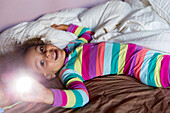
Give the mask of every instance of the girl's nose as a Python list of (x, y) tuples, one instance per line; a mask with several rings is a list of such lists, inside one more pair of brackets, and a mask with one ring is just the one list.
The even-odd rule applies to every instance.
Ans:
[(48, 50), (46, 51), (45, 52), (46, 59), (47, 57), (49, 59), (51, 54), (53, 50)]
[(45, 51), (45, 54), (46, 58), (49, 58), (50, 52), (49, 51)]

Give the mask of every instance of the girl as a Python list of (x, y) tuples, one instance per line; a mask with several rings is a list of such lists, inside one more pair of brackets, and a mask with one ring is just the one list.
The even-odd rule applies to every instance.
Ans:
[(78, 37), (78, 39), (70, 42), (64, 50), (61, 49), (53, 45), (48, 44), (46, 45), (33, 46), (27, 49), (24, 55), (24, 60), (27, 66), (32, 69), (36, 72), (41, 74), (48, 78), (48, 79), (52, 79), (56, 77), (56, 74), (59, 70), (59, 78), (63, 84), (66, 88), (65, 90), (55, 89), (48, 89), (43, 86), (40, 83), (36, 82), (35, 86), (35, 90), (32, 95), (26, 94), (20, 97), (21, 100), (26, 101), (37, 102), (41, 102), (55, 106), (59, 107), (62, 106), (68, 108), (75, 108), (84, 106), (89, 101), (89, 97), (88, 92), (83, 82), (87, 80), (91, 79), (95, 77), (107, 75), (112, 74), (133, 76), (141, 82), (150, 86), (159, 87), (169, 87), (169, 80), (170, 66), (169, 64), (170, 56), (155, 52), (134, 44), (126, 44), (106, 42), (94, 43), (89, 43), (92, 38), (93, 33), (89, 28), (81, 27), (72, 24), (70, 25), (52, 25), (53, 28), (73, 33)]

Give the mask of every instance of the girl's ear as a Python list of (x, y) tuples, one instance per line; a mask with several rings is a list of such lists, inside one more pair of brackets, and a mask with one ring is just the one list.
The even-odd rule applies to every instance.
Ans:
[(51, 77), (53, 80), (56, 76), (54, 72), (51, 76)]
[(43, 75), (45, 75), (43, 76), (50, 80), (51, 79), (57, 78), (56, 77), (55, 73), (53, 73), (49, 75), (48, 76), (45, 72)]
[(47, 74), (46, 73), (43, 74), (46, 78)]

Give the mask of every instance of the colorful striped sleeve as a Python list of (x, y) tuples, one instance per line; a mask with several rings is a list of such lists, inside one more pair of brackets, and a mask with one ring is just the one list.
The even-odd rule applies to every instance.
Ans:
[(92, 37), (92, 35), (95, 33), (89, 28), (83, 27), (71, 24), (70, 23), (68, 30), (67, 31), (72, 33), (76, 35), (78, 38), (77, 40), (74, 40), (70, 42), (67, 46), (69, 52), (74, 50), (74, 49), (80, 45), (85, 43), (89, 43), (91, 41)]
[(75, 70), (65, 69), (61, 71), (60, 78), (61, 82), (65, 85), (66, 89), (67, 90), (53, 89), (52, 89), (54, 96), (54, 101), (53, 106), (59, 107), (70, 108), (74, 108), (81, 107), (88, 103), (89, 101), (89, 97), (88, 92), (83, 82), (83, 78), (76, 72), (73, 71)]

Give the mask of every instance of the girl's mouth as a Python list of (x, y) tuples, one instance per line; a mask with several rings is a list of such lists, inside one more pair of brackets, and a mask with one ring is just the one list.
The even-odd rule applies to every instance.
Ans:
[(55, 49), (54, 54), (54, 58), (56, 61), (58, 57), (58, 53)]

